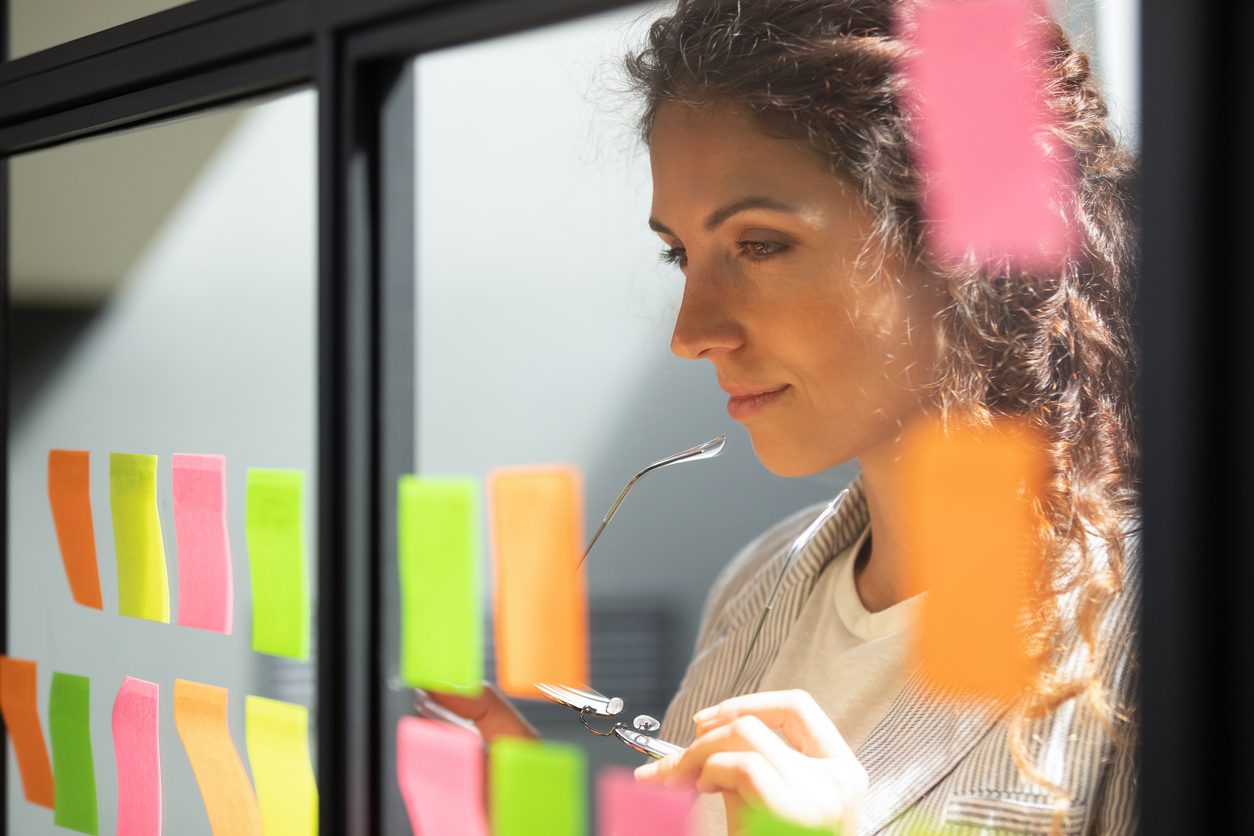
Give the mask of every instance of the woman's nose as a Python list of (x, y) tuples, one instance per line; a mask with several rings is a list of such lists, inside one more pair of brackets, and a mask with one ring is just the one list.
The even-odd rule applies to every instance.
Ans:
[(690, 272), (684, 287), (683, 296), (671, 339), (671, 351), (682, 359), (707, 359), (712, 352), (734, 350), (744, 343), (744, 331), (731, 312), (725, 289), (719, 287), (719, 282), (708, 277), (697, 277)]

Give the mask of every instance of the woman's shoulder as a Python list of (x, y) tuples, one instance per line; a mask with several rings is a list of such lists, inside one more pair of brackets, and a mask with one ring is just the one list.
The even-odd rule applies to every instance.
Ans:
[(820, 502), (803, 508), (776, 522), (740, 550), (721, 571), (714, 586), (714, 591), (726, 587), (739, 587), (744, 580), (752, 577), (762, 570), (766, 564), (783, 552), (807, 527), (828, 503)]
[[(829, 504), (830, 500), (803, 507), (772, 525), (742, 548), (720, 571), (707, 597), (702, 619), (702, 635), (726, 613), (733, 601), (759, 583), (773, 582), (776, 575), (770, 568), (776, 567), (791, 545)], [(859, 479), (855, 479), (849, 488), (841, 509), (829, 525), (841, 531), (837, 539), (850, 539), (860, 533), (867, 520), (865, 500)]]

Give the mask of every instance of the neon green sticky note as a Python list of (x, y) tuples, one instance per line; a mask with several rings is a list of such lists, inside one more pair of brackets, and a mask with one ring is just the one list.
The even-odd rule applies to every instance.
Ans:
[(484, 679), (479, 498), (475, 482), (468, 478), (423, 478), (405, 475), (398, 483), (398, 548), (402, 611), (401, 630), (401, 676), (406, 685), (438, 691), (477, 695)]
[(316, 836), (318, 831), (318, 795), (309, 752), (309, 724), (308, 709), (299, 705), (248, 695), (245, 702), (246, 743), (265, 836)]
[(247, 474), (246, 493), (246, 531), (252, 591), (252, 647), (254, 651), (301, 660), (307, 659), (309, 654), (310, 608), (304, 533), (304, 473), (296, 470), (250, 469)]
[(54, 788), (54, 821), (56, 825), (94, 836), (98, 831), (96, 788), (90, 731), (90, 683), (87, 677), (53, 671), (49, 701), (49, 722)]
[(827, 829), (815, 828), (787, 822), (762, 809), (750, 807), (744, 810), (742, 822), (744, 836), (832, 836), (833, 831)]
[(170, 599), (164, 546), (156, 499), (157, 455), (110, 453), (110, 504), (115, 546), (119, 612), (123, 615), (165, 622), (170, 622)]
[(492, 742), (490, 752), (491, 823), (493, 836), (532, 836), (537, 833), (553, 836), (582, 836), (585, 832), (585, 767), (582, 752), (574, 746), (499, 736)]

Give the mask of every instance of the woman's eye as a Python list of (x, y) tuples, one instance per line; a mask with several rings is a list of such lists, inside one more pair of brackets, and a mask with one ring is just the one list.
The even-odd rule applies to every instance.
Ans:
[(784, 251), (788, 248), (788, 244), (772, 241), (742, 241), (738, 244), (749, 258), (755, 260), (765, 260)]
[(663, 262), (681, 267), (686, 266), (687, 261), (686, 252), (683, 247), (670, 247), (662, 250), (659, 255)]

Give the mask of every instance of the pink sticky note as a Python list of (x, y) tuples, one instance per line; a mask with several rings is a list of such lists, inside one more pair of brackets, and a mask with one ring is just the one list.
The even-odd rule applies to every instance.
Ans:
[(178, 624), (230, 634), (233, 615), (233, 579), (225, 513), (225, 460), (223, 456), (175, 454), (173, 458), (172, 488), (174, 500), (174, 517), (178, 559)]
[(116, 833), (120, 836), (161, 836), (161, 787), (159, 745), (159, 685), (127, 676), (117, 693), (112, 712), (112, 725), (117, 773), (118, 808)]
[(474, 732), (448, 724), (414, 717), (404, 717), (399, 720), (397, 728), (397, 759), (398, 781), (415, 836), (443, 836), (448, 833), (463, 836), (488, 836), (483, 787), (485, 753), (482, 741)]
[(597, 784), (598, 816), (598, 836), (687, 836), (695, 794), (685, 791), (638, 784), (631, 771), (623, 768), (606, 768), (599, 774)]
[(907, 80), (906, 101), (915, 121), (918, 160), (925, 185), (922, 206), (933, 251), (949, 260), (971, 253), (981, 262), (1004, 258), (1021, 269), (1055, 267), (1075, 248), (1075, 226), (1068, 221), (1076, 171), (1068, 149), (1049, 133), (1054, 121), (1043, 93), (1045, 55), (1043, 33), (1035, 19), (1040, 0), (969, 0), (916, 5), (911, 21), (904, 21), (906, 39), (914, 47), (903, 65)]

